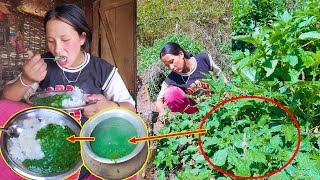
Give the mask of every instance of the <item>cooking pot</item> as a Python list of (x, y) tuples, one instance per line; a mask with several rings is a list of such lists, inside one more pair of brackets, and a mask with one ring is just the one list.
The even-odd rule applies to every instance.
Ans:
[[(146, 141), (138, 142), (136, 146), (131, 153), (122, 157), (118, 159), (110, 159), (98, 156), (92, 149), (89, 141), (81, 141), (82, 149), (82, 156), (84, 164), (91, 173), (101, 178), (108, 179), (123, 179), (131, 176), (137, 173), (145, 164), (147, 160), (149, 153), (149, 145)], [(89, 137), (95, 128), (102, 122), (110, 120), (115, 118), (120, 119), (127, 121), (133, 125), (136, 130), (138, 137), (147, 137), (147, 130), (146, 126), (144, 122), (139, 116), (132, 112), (125, 109), (119, 108), (110, 108), (112, 109), (107, 109), (101, 112), (89, 119), (83, 127), (81, 131), (81, 137)]]
[[(41, 119), (60, 119), (64, 121), (65, 125), (69, 126), (72, 131), (77, 135), (79, 135), (81, 127), (79, 123), (69, 115), (62, 111), (55, 109), (47, 107), (32, 107), (19, 112), (9, 119), (9, 120), (4, 127), (9, 127), (13, 125), (18, 125), (22, 126), (23, 122), (29, 119), (36, 119), (34, 118)], [(75, 173), (82, 165), (82, 160), (80, 157), (79, 160), (72, 168), (65, 172), (60, 173), (44, 174), (33, 172), (29, 170), (23, 166), (21, 160), (14, 160), (11, 156), (9, 152), (10, 145), (9, 141), (10, 137), (7, 133), (1, 133), (1, 152), (4, 159), (11, 168), (13, 170), (19, 174), (29, 179), (50, 180), (62, 179), (71, 175)]]

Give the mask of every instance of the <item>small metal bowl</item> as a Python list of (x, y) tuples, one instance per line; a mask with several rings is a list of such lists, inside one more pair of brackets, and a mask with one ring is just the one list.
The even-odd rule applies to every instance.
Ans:
[[(86, 141), (82, 141), (82, 154), (84, 165), (88, 168), (90, 172), (102, 178), (107, 179), (123, 179), (132, 176), (142, 168), (146, 162), (149, 152), (149, 144), (144, 141), (142, 142), (138, 142), (134, 150), (129, 154), (123, 157), (116, 160), (113, 160), (97, 156), (91, 149), (90, 142)], [(137, 115), (127, 110), (120, 108), (111, 108), (113, 109), (108, 109), (102, 112), (90, 119), (88, 121), (83, 127), (81, 131), (81, 136), (87, 137), (91, 135), (92, 132), (98, 124), (109, 119), (116, 118), (120, 118), (129, 122), (135, 127), (137, 131), (138, 137), (147, 137), (147, 129), (142, 119)]]
[[(78, 162), (69, 170), (66, 172), (61, 173), (45, 174), (36, 173), (29, 170), (23, 166), (21, 161), (16, 161), (11, 157), (9, 153), (10, 143), (8, 143), (10, 137), (5, 133), (1, 133), (1, 152), (4, 158), (7, 163), (14, 171), (23, 176), (30, 179), (51, 180), (62, 179), (71, 175), (75, 173), (82, 165), (82, 160), (80, 157)], [(23, 121), (25, 120), (37, 118), (38, 119), (55, 118), (64, 120), (64, 123), (71, 128), (71, 129), (75, 134), (79, 135), (81, 127), (79, 123), (78, 123), (69, 115), (61, 111), (47, 107), (32, 107), (34, 108), (29, 108), (20, 112), (16, 114), (6, 123), (5, 127), (9, 127), (13, 125), (22, 125)]]

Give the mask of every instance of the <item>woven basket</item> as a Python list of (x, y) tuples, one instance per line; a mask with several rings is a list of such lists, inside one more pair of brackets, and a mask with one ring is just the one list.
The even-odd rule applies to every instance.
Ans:
[(20, 31), (23, 37), (23, 41), (25, 42), (26, 46), (24, 53), (18, 53), (15, 47), (14, 48), (8, 40), (5, 44), (0, 46), (0, 91), (6, 83), (11, 80), (16, 78), (20, 74), (23, 63), (27, 57), (27, 50), (30, 50), (36, 53), (41, 53), (45, 52), (46, 48), (45, 43), (45, 34), (43, 26), (43, 18), (32, 15), (25, 14), (19, 13), (13, 13), (13, 21), (10, 27), (10, 33), (16, 33)]

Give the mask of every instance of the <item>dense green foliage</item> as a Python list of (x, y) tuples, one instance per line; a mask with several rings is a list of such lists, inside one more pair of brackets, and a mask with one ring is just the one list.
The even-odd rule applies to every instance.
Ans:
[[(273, 180), (284, 179), (320, 179), (320, 135), (319, 131), (320, 123), (320, 90), (319, 73), (320, 51), (319, 46), (320, 6), (318, 1), (282, 1), (248, 0), (241, 1), (233, 0), (233, 33), (234, 37), (233, 46), (233, 76), (230, 84), (225, 84), (221, 79), (217, 81), (209, 77), (207, 81), (213, 93), (210, 98), (201, 97), (198, 101), (200, 112), (191, 115), (176, 113), (164, 116), (168, 122), (157, 134), (164, 134), (199, 129), (201, 121), (210, 110), (223, 100), (228, 98), (223, 94), (226, 90), (233, 97), (244, 95), (251, 95), (267, 97), (280, 103), (294, 115), (300, 126), (301, 134), (300, 149), (294, 160), (282, 171), (268, 178)], [(225, 171), (240, 176), (259, 176), (269, 173), (283, 166), (292, 156), (297, 146), (297, 130), (293, 121), (281, 108), (265, 101), (246, 99), (227, 103), (213, 112), (206, 121), (204, 128), (208, 129), (207, 133), (201, 135), (202, 144), (206, 154), (213, 163)], [(163, 139), (159, 141), (157, 152), (154, 163), (158, 171), (158, 179), (165, 179), (174, 177), (176, 179), (207, 179), (214, 178), (218, 180), (231, 179), (231, 178), (217, 171), (206, 161), (200, 152), (197, 135), (191, 135), (175, 138)]]
[[(230, 173), (242, 176), (257, 176), (269, 173), (281, 167), (291, 158), (297, 145), (297, 131), (292, 119), (279, 107), (261, 100), (241, 100), (228, 103), (217, 109), (206, 121), (205, 128), (210, 130), (201, 136), (202, 141), (205, 152), (212, 162), (222, 169)], [(227, 90), (232, 97), (243, 95), (254, 95), (263, 96), (279, 102), (293, 113), (300, 125), (301, 133), (301, 144), (298, 155), (289, 166), (279, 173), (268, 179), (315, 179), (320, 176), (319, 167), (320, 169), (320, 133), (316, 130), (320, 123), (314, 120), (319, 118), (320, 109), (319, 105), (320, 99), (320, 83), (311, 82), (307, 83), (280, 82), (278, 81), (261, 83), (245, 82), (241, 77), (233, 79), (233, 84), (226, 84), (221, 80), (217, 81), (212, 79), (207, 81), (211, 86), (211, 90), (215, 93), (208, 99), (198, 104), (201, 112), (191, 115), (176, 113), (172, 118), (168, 119), (168, 124), (157, 133), (162, 134), (199, 129), (201, 121), (207, 112), (225, 98), (223, 94)], [(194, 178), (203, 179), (208, 179), (212, 177), (223, 179), (228, 177), (220, 173), (211, 166), (209, 164), (200, 153), (196, 135), (160, 140), (156, 157), (154, 163), (159, 170), (158, 178), (163, 179), (169, 175), (169, 172), (175, 174), (176, 179)], [(243, 142), (246, 142), (246, 150), (245, 152)]]
[[(244, 35), (252, 33), (256, 27), (265, 26), (269, 26), (275, 20), (274, 11), (284, 11), (286, 4), (286, 0), (275, 1), (255, 0), (233, 0), (233, 4), (232, 17), (233, 17), (232, 24), (233, 31), (232, 36), (240, 35)], [(242, 49), (242, 50), (246, 48), (251, 50), (255, 48), (252, 44), (239, 40), (234, 39), (232, 42), (232, 49), (235, 50)]]
[[(292, 81), (296, 82), (300, 80), (320, 80), (319, 76), (320, 72), (319, 68), (320, 60), (320, 33), (319, 29), (320, 23), (320, 3), (316, 1), (308, 1), (299, 5), (302, 7), (291, 10), (276, 10), (263, 15), (269, 15), (269, 18), (265, 17), (257, 20), (253, 17), (249, 17), (249, 21), (253, 24), (247, 23), (241, 24), (241, 17), (247, 13), (239, 11), (233, 19), (238, 19), (237, 26), (233, 29), (234, 40), (239, 40), (247, 43), (238, 43), (238, 41), (233, 41), (233, 59), (234, 63), (233, 70), (235, 74), (243, 76), (250, 80), (256, 81), (277, 79), (279, 80)], [(247, 2), (252, 2), (248, 0)]]

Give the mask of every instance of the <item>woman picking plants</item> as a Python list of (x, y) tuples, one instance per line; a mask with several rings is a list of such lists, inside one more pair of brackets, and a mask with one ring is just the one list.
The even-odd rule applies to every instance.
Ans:
[[(166, 78), (162, 84), (161, 89), (156, 102), (156, 107), (160, 115), (166, 114), (164, 107), (166, 106), (173, 112), (178, 112), (191, 114), (195, 113), (199, 111), (197, 107), (195, 107), (195, 103), (194, 99), (186, 97), (186, 94), (191, 95), (196, 95), (203, 92), (206, 96), (210, 95), (209, 85), (199, 80), (207, 78), (203, 73), (207, 73), (211, 71), (216, 72), (216, 76), (217, 78), (222, 70), (215, 64), (210, 54), (199, 54), (194, 56), (186, 51), (178, 44), (173, 42), (168, 42), (170, 43), (165, 44), (160, 53), (161, 60), (164, 64), (171, 72)], [(226, 78), (224, 82), (227, 82)]]

